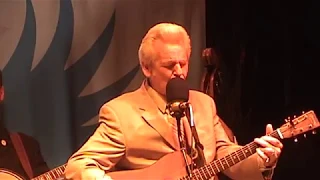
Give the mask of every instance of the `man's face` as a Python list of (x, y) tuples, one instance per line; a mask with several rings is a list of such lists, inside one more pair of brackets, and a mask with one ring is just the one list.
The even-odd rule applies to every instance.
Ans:
[(4, 126), (3, 117), (3, 107), (4, 93), (4, 88), (1, 84), (0, 89), (0, 132), (1, 130)]
[(166, 94), (166, 88), (167, 82), (171, 79), (175, 77), (179, 77), (185, 79), (186, 79), (188, 73), (189, 59), (187, 51), (184, 47), (178, 44), (168, 44), (161, 42), (157, 42), (153, 45), (158, 53), (157, 57), (151, 64), (149, 68), (143, 70), (145, 74), (149, 79), (149, 81), (152, 87), (159, 93), (165, 96)]
[(2, 86), (0, 86), (0, 103), (3, 102), (4, 98), (4, 87)]

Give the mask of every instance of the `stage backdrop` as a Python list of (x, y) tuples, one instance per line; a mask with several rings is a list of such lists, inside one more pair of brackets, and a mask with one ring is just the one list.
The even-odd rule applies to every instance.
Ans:
[(41, 0), (0, 0), (0, 66), (3, 72), (5, 91), (5, 119), (7, 126), (10, 130), (23, 132), (34, 137), (39, 141), (44, 156), (51, 168), (65, 163), (69, 157), (86, 139), (94, 131), (95, 125), (83, 126), (86, 122), (95, 119), (102, 104), (124, 92), (138, 88), (143, 77), (138, 65), (138, 49), (142, 37), (151, 26), (159, 22), (174, 22), (185, 26), (191, 36), (193, 49), (189, 79), (192, 88), (198, 88), (203, 68), (200, 58), (201, 52), (205, 45), (205, 0), (199, 0), (51, 0), (47, 1)]

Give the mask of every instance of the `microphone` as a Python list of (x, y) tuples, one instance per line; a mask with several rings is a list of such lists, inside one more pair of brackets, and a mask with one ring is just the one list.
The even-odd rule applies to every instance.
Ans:
[[(175, 78), (170, 79), (167, 84), (166, 89), (166, 93), (167, 105), (166, 109), (168, 109), (172, 117), (176, 118), (177, 122), (178, 132), (178, 136), (180, 144), (180, 147), (183, 147), (182, 143), (183, 144), (181, 136), (180, 123), (181, 118), (186, 115), (190, 125), (191, 132), (191, 145), (194, 144), (194, 147), (192, 147), (192, 154), (190, 154), (191, 160), (195, 162), (198, 166), (203, 166), (206, 161), (203, 151), (203, 146), (200, 141), (197, 132), (194, 121), (193, 112), (192, 108), (191, 103), (188, 103), (189, 97), (189, 89), (187, 81), (178, 77)], [(193, 169), (193, 163), (186, 167), (189, 175), (190, 175)], [(182, 152), (186, 163), (190, 163), (186, 159), (186, 153), (185, 148), (182, 148)], [(192, 141), (196, 141), (193, 143)]]
[(175, 119), (179, 119), (185, 115), (184, 111), (188, 108), (189, 104), (188, 102), (189, 98), (189, 89), (187, 81), (181, 78), (177, 77), (176, 77), (169, 80), (166, 87), (166, 92), (167, 106), (166, 108), (168, 109), (171, 116), (177, 118)]

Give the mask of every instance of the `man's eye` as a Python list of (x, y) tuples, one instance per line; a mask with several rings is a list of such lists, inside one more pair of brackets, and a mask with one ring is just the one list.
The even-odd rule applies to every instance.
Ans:
[(174, 68), (174, 64), (169, 64), (165, 66), (166, 68), (170, 69)]

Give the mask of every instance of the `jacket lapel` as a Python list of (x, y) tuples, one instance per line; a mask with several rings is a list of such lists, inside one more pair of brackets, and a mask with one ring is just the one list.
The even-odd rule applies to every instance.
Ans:
[(149, 125), (162, 136), (165, 141), (173, 148), (177, 150), (178, 150), (179, 145), (172, 132), (170, 127), (166, 122), (164, 118), (160, 116), (156, 116), (146, 111), (145, 111), (141, 113), (142, 116)]
[(136, 96), (138, 104), (141, 116), (154, 130), (158, 132), (161, 137), (173, 148), (177, 150), (179, 149), (179, 144), (177, 140), (174, 136), (172, 132), (172, 130), (164, 118), (164, 116), (152, 99), (149, 95), (144, 86), (143, 84), (140, 89), (138, 91), (140, 95), (138, 96), (139, 95)]

